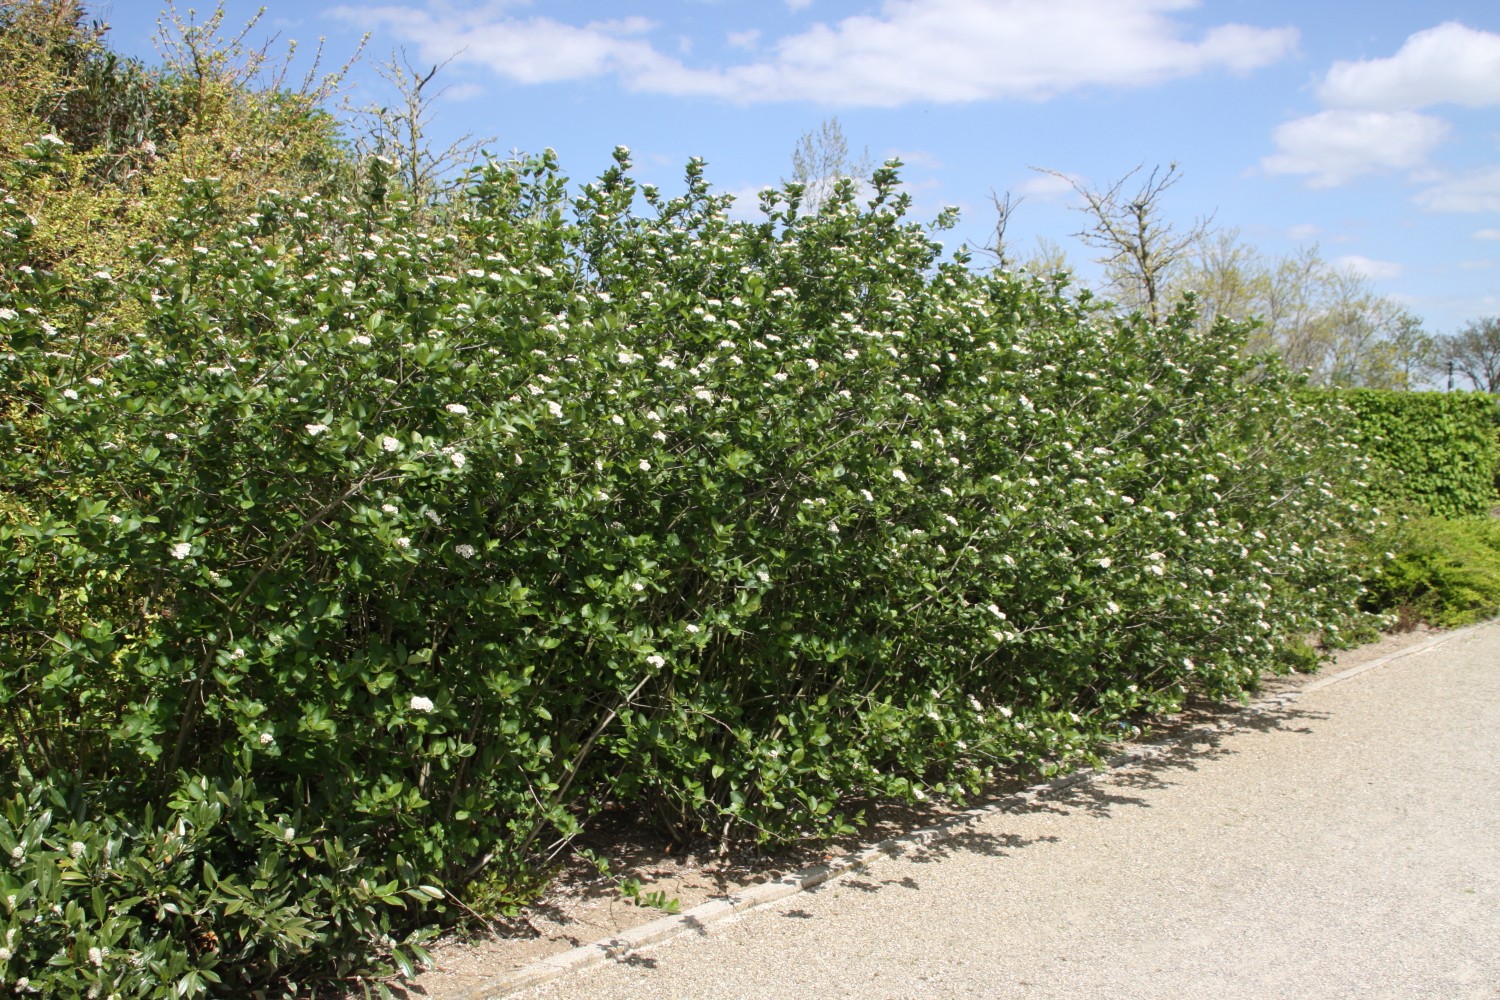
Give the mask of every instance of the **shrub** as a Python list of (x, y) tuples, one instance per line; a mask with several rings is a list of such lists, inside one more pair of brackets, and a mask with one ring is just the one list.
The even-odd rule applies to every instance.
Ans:
[(1354, 441), (1371, 457), (1374, 466), (1367, 495), (1370, 502), (1391, 511), (1439, 517), (1461, 517), (1488, 513), (1497, 504), (1496, 477), (1500, 470), (1500, 405), (1491, 394), (1460, 392), (1449, 393), (1359, 389), (1330, 392), (1329, 396), (1345, 405), (1353, 416), (1349, 432)]
[(1391, 550), (1379, 571), (1371, 575), (1365, 604), (1371, 611), (1397, 611), (1400, 620), (1410, 625), (1422, 620), (1443, 627), (1455, 627), (1473, 623), (1500, 613), (1500, 520), (1485, 518), (1444, 519), (1430, 518), (1407, 522), (1393, 529), (1383, 541)]
[[(1224, 324), (1203, 337), (1185, 311), (1160, 326), (1100, 315), (1062, 286), (970, 272), (906, 216), (893, 165), (879, 171), (866, 209), (847, 183), (816, 217), (801, 216), (794, 194), (767, 192), (762, 223), (733, 222), (693, 161), (681, 198), (637, 187), (619, 162), (570, 202), (551, 156), (476, 169), (444, 228), (414, 225), (405, 204), (344, 198), (267, 196), (248, 217), (226, 216), (212, 181), (185, 182), (168, 242), (141, 247), (134, 274), (26, 274), (0, 293), (1, 372), (15, 395), (0, 430), (1, 540), (12, 552), (0, 574), (0, 712), (16, 905), (5, 917), (18, 936), (0, 973), (136, 996), (304, 989), (310, 977), (365, 974), (372, 952), (420, 960), (420, 926), (478, 875), (522, 880), (610, 798), (647, 812), (670, 834), (792, 839), (850, 830), (859, 796), (962, 795), (1001, 763), (1046, 769), (1087, 750), (1131, 713), (1175, 706), (1189, 689), (1233, 697), (1310, 632), (1338, 640), (1359, 586), (1330, 539), (1361, 534), (1368, 516), (1335, 489), (1359, 458), (1274, 361), (1237, 357), (1244, 330)], [(0, 254), (24, 253), (27, 227), (5, 233)], [(107, 316), (139, 314), (139, 327), (110, 329)]]

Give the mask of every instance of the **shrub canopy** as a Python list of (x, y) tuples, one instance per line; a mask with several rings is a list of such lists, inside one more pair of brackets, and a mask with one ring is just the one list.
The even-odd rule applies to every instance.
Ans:
[[(183, 181), (167, 232), (117, 275), (10, 271), (36, 230), (14, 213), (0, 236), (0, 264), (17, 277), (0, 288), (0, 375), (11, 388), (0, 430), (0, 609), (0, 784), (11, 798), (0, 821), (4, 982), (45, 976), (58, 993), (235, 994), (369, 972), (379, 952), (407, 968), (448, 893), (501, 898), (611, 800), (646, 812), (673, 836), (742, 836), (772, 842), (849, 830), (862, 797), (963, 794), (999, 765), (1053, 769), (1146, 711), (1175, 707), (1187, 691), (1236, 696), (1310, 632), (1337, 641), (1359, 588), (1333, 540), (1364, 531), (1368, 515), (1336, 485), (1359, 458), (1275, 362), (1239, 358), (1240, 327), (1199, 333), (1185, 311), (1159, 326), (1101, 315), (1060, 284), (972, 273), (911, 220), (889, 164), (863, 207), (848, 184), (814, 217), (799, 215), (796, 190), (764, 194), (762, 222), (735, 221), (694, 160), (680, 198), (635, 186), (622, 148), (615, 166), (572, 198), (551, 156), (478, 167), (440, 225), (385, 200), (378, 170), (363, 198), (268, 194), (243, 214), (208, 180)], [(46, 174), (64, 151), (37, 141), (3, 178), (13, 188)]]

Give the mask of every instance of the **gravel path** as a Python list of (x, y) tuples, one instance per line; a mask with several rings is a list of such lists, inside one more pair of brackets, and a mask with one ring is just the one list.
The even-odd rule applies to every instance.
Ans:
[(1284, 710), (983, 821), (964, 834), (906, 857), (884, 859), (863, 871), (757, 911), (520, 995), (529, 998), (889, 998), (948, 997), (1101, 998), (1360, 998), (1500, 998), (1500, 625), (1492, 625), (1338, 683), (1308, 692)]

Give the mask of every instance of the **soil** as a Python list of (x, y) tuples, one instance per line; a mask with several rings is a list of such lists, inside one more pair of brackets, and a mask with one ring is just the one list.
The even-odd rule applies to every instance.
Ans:
[[(1018, 792), (1031, 783), (1022, 776), (1000, 777), (978, 800), (961, 807), (928, 802), (919, 807), (882, 801), (865, 805), (868, 825), (855, 836), (836, 843), (795, 846), (770, 855), (751, 849), (733, 850), (722, 856), (708, 844), (701, 850), (681, 849), (623, 812), (608, 812), (592, 821), (589, 832), (575, 843), (608, 860), (614, 876), (605, 878), (590, 864), (577, 859), (565, 864), (540, 901), (527, 907), (519, 918), (487, 924), (477, 922), (445, 936), (431, 948), (433, 966), (395, 991), (399, 997), (452, 1000), (466, 996), (486, 981), (577, 946), (606, 939), (663, 916), (662, 909), (636, 904), (621, 893), (618, 883), (625, 878), (639, 881), (642, 896), (660, 892), (683, 912), (712, 899), (818, 864), (911, 830), (937, 825), (962, 810)], [(1424, 627), (1383, 636), (1378, 641), (1341, 653), (1318, 673), (1265, 678), (1261, 691), (1268, 696), (1293, 691), (1320, 676), (1359, 665), (1428, 639), (1437, 632)], [(1234, 715), (1238, 706), (1203, 702), (1189, 704), (1182, 714), (1157, 721), (1145, 738), (1154, 742), (1210, 720)]]

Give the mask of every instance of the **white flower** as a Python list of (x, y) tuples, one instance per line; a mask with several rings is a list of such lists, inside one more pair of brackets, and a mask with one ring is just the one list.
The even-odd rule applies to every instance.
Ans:
[(639, 461), (638, 465), (641, 471), (650, 471), (652, 467), (648, 460), (643, 459)]
[(687, 624), (684, 629), (690, 634), (696, 634), (700, 631), (700, 627), (695, 624)]
[(98, 967), (102, 966), (104, 956), (101, 948), (96, 946), (88, 948), (88, 956), (89, 960), (94, 966)]
[(10, 960), (12, 956), (12, 950), (6, 947), (0, 946), (0, 962), (5, 962)]
[(275, 740), (274, 734), (270, 732), (264, 732), (258, 735), (258, 739), (260, 745), (265, 746), (272, 744)]
[(80, 841), (75, 841), (70, 844), (69, 853), (71, 858), (77, 859), (83, 857), (87, 850), (86, 845)]
[(447, 411), (459, 415), (465, 415), (469, 412), (467, 407), (463, 404), (459, 403), (450, 403), (445, 406)]
[(1104, 557), (1097, 560), (1097, 564), (1102, 568), (1109, 569), (1112, 564), (1112, 560), (1108, 557)]
[(387, 514), (394, 514), (398, 513), (398, 508), (392, 504), (387, 503), (382, 505), (381, 510)]
[(620, 350), (617, 355), (618, 362), (622, 364), (628, 364), (640, 360), (641, 356), (633, 353), (627, 350)]
[(72, 400), (78, 399), (78, 393), (73, 389), (70, 388), (63, 390), (62, 395), (66, 398)]
[(284, 840), (289, 843), (295, 839), (296, 831), (294, 827), (286, 827), (283, 833)]
[(646, 662), (653, 667), (660, 668), (664, 666), (665, 662), (664, 658), (659, 655), (651, 655), (646, 658)]
[(874, 495), (867, 489), (861, 489), (859, 492), (867, 502), (874, 502)]
[(399, 441), (395, 438), (390, 436), (383, 436), (380, 443), (383, 450), (387, 452), (394, 452), (400, 449), (401, 445)]
[(900, 468), (895, 468), (892, 473), (893, 477), (903, 482), (907, 482), (908, 480), (907, 474)]
[(555, 418), (561, 418), (563, 414), (563, 408), (558, 402), (549, 400), (546, 405), (551, 414)]
[(19, 314), (15, 310), (8, 308), (0, 308), (0, 320), (13, 320), (17, 319)]
[(24, 848), (20, 844), (11, 849), (10, 855), (13, 861), (19, 861), (23, 859), (25, 855)]
[(839, 534), (839, 528), (836, 522), (829, 522), (828, 527), (829, 532), (833, 534)]
[(449, 459), (456, 468), (462, 468), (466, 462), (466, 456), (460, 452), (454, 452), (449, 455)]
[(244, 659), (246, 654), (243, 648), (236, 647), (229, 655), (229, 660), (236, 661)]
[(434, 704), (429, 698), (419, 695), (415, 695), (410, 698), (409, 705), (410, 710), (425, 713), (431, 713), (434, 709)]
[(404, 536), (396, 538), (395, 543), (396, 547), (404, 550), (409, 549), (411, 543), (409, 538)]
[(324, 432), (328, 429), (327, 425), (320, 423), (311, 423), (304, 425), (305, 431), (311, 436), (316, 436)]
[(371, 338), (366, 335), (361, 334), (351, 337), (351, 343), (360, 346), (369, 346), (371, 343)]
[(775, 372), (772, 377), (778, 381), (785, 381), (788, 377), (787, 373), (781, 372)]
[(192, 548), (191, 543), (185, 542), (181, 542), (174, 544), (171, 548), (171, 553), (174, 558), (180, 560), (187, 558), (191, 554)]
[(464, 543), (455, 546), (455, 552), (463, 558), (472, 558), (476, 553), (476, 549), (471, 544)]
[(624, 425), (625, 421), (620, 415), (616, 414), (610, 417), (611, 422), (617, 425)]

